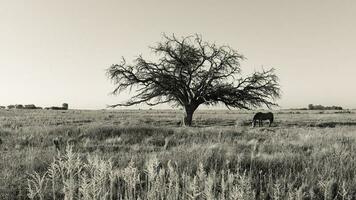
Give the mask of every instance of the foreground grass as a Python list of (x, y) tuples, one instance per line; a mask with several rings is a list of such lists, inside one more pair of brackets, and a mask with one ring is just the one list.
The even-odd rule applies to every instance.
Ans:
[[(200, 126), (190, 128), (178, 127), (179, 115), (171, 111), (156, 111), (130, 111), (120, 112), (98, 111), (1, 111), (0, 136), (3, 142), (0, 147), (1, 158), (0, 167), (0, 199), (56, 198), (97, 199), (94, 193), (105, 199), (123, 198), (128, 199), (158, 199), (163, 196), (167, 199), (235, 199), (236, 195), (243, 199), (355, 199), (355, 155), (354, 149), (356, 128), (353, 124), (356, 120), (356, 114), (324, 113), (301, 113), (282, 112), (277, 114), (276, 127), (251, 129), (248, 125), (251, 113), (209, 111), (197, 113), (196, 119)], [(53, 143), (53, 139), (61, 138), (60, 157)], [(102, 182), (94, 182), (94, 177), (100, 175)], [(73, 145), (73, 151), (65, 151), (69, 145)], [(43, 179), (43, 183), (38, 192), (35, 186), (41, 183)], [(87, 192), (83, 193), (86, 184), (90, 185)], [(134, 175), (128, 172), (134, 170)]]

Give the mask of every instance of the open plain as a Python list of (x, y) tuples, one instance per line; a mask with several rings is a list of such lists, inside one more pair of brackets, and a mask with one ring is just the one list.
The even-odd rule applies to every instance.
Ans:
[[(274, 110), (275, 120), (271, 127), (251, 127), (252, 111), (222, 110), (201, 110), (195, 113), (193, 127), (180, 127), (183, 112), (171, 110), (99, 110), (95, 111), (75, 110), (60, 111), (40, 110), (0, 110), (0, 199), (100, 199), (231, 199), (354, 199), (356, 191), (356, 154), (354, 149), (356, 144), (356, 115), (353, 110), (341, 111)], [(96, 176), (100, 176), (100, 181), (92, 182)]]

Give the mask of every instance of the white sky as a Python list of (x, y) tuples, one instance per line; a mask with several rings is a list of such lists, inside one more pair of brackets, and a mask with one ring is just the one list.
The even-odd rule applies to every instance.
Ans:
[(71, 108), (94, 109), (104, 108), (108, 104), (120, 102), (127, 97), (127, 93), (117, 97), (108, 95), (114, 87), (105, 75), (105, 69), (120, 60), (123, 55), (128, 62), (140, 54), (149, 59), (151, 55), (147, 47), (161, 40), (162, 33), (174, 34), (181, 36), (197, 33), (201, 34), (205, 40), (222, 44), (227, 44), (239, 51), (249, 59), (242, 63), (242, 68), (246, 73), (257, 69), (274, 67), (279, 75), (283, 93), (282, 99), (278, 101), (282, 108), (305, 107), (309, 104), (338, 105), (351, 108), (356, 108), (356, 92), (355, 88), (356, 78), (356, 1), (348, 0), (339, 1), (315, 0), (277, 0), (261, 1), (249, 0), (244, 1), (192, 0), (177, 1), (161, 0), (142, 1), (102, 0), (0, 0), (0, 105), (33, 103), (39, 106), (60, 105), (64, 102), (68, 102)]

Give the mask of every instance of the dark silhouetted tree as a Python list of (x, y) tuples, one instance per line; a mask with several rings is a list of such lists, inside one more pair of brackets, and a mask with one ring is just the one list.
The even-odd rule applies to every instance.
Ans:
[(164, 103), (172, 103), (176, 106), (182, 106), (185, 110), (185, 124), (191, 127), (193, 114), (200, 105), (213, 105), (221, 103), (228, 107), (247, 109), (259, 107), (264, 105), (269, 108), (276, 105), (275, 100), (280, 97), (280, 89), (277, 77), (272, 69), (255, 72), (251, 75), (245, 78), (241, 77), (240, 61), (244, 60), (244, 56), (240, 54), (235, 50), (228, 46), (218, 46), (213, 43), (204, 42), (200, 35), (178, 38), (174, 36), (168, 36), (164, 35), (163, 41), (151, 48), (157, 57), (156, 61), (149, 61), (140, 56), (133, 61), (133, 64), (127, 64), (123, 57), (121, 64), (114, 64), (107, 70), (107, 74), (116, 86), (112, 94), (117, 94), (128, 88), (130, 89), (135, 88), (136, 94), (127, 102), (114, 105), (111, 107), (124, 106), (129, 106), (142, 103), (145, 103), (151, 106)]

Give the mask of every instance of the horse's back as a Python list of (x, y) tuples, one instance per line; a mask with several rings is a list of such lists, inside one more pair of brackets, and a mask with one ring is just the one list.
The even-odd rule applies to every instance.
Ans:
[(253, 119), (256, 120), (260, 119), (262, 117), (263, 113), (262, 112), (258, 112), (254, 115)]
[(274, 117), (272, 112), (265, 113), (259, 112), (255, 114), (253, 118), (255, 120), (261, 120), (259, 119), (263, 120), (272, 119), (273, 121), (273, 117)]

